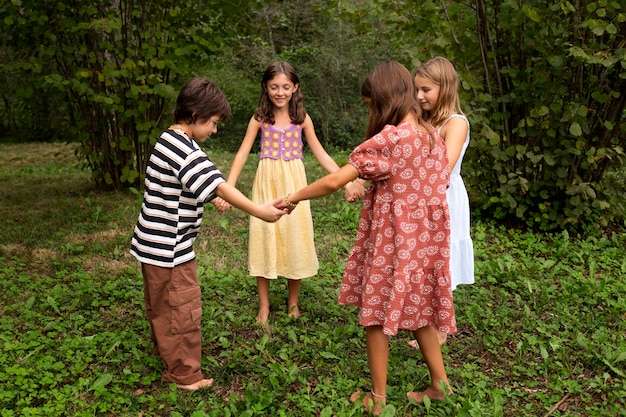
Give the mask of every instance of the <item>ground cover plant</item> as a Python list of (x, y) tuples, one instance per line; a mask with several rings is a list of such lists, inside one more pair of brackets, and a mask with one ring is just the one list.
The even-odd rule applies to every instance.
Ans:
[[(345, 259), (353, 241), (359, 206), (346, 203), (340, 193), (312, 202), (320, 267), (319, 276), (304, 282), (301, 295), (302, 318), (293, 321), (285, 315), (285, 283), (280, 281), (271, 286), (272, 311), (267, 329), (254, 324), (257, 298), (255, 283), (246, 273), (247, 216), (235, 210), (222, 215), (208, 206), (197, 248), (203, 297), (203, 371), (216, 382), (209, 389), (188, 393), (160, 381), (160, 360), (150, 355), (149, 331), (143, 310), (141, 277), (138, 264), (128, 253), (129, 241), (140, 204), (140, 195), (129, 191), (105, 193), (93, 190), (90, 175), (81, 171), (73, 155), (74, 147), (62, 144), (0, 145), (0, 412), (1, 416), (362, 416), (362, 410), (347, 400), (351, 391), (370, 388), (363, 329), (357, 324), (357, 310), (335, 303)], [(403, 333), (391, 339), (387, 416), (626, 416), (626, 267), (624, 230), (604, 231), (582, 235), (525, 232), (483, 219), (475, 219), (472, 229), (476, 254), (476, 284), (454, 291), (459, 331), (442, 350), (455, 394), (445, 401), (421, 405), (410, 403), (403, 393), (426, 386), (429, 375), (419, 353), (406, 346), (411, 334)], [(249, 192), (255, 163), (250, 160), (241, 176), (240, 188)], [(218, 166), (227, 169), (233, 154), (209, 151)], [(323, 174), (311, 160), (306, 166), (311, 180)], [(334, 152), (339, 163), (346, 163), (346, 153)]]

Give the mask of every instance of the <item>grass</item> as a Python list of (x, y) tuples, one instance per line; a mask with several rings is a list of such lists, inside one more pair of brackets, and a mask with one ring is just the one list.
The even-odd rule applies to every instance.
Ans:
[[(340, 193), (312, 202), (320, 267), (319, 276), (305, 281), (301, 293), (301, 319), (287, 318), (285, 280), (272, 283), (270, 326), (266, 329), (254, 324), (257, 302), (255, 281), (246, 274), (247, 216), (235, 210), (221, 215), (208, 205), (197, 249), (203, 298), (203, 372), (216, 380), (211, 388), (194, 393), (182, 392), (160, 381), (161, 361), (150, 355), (149, 330), (143, 311), (141, 276), (138, 263), (128, 253), (128, 246), (141, 201), (133, 192), (102, 193), (92, 189), (89, 174), (82, 172), (75, 161), (72, 146), (57, 144), (0, 145), (0, 416), (362, 416), (364, 412), (347, 400), (351, 391), (370, 388), (363, 329), (357, 324), (357, 310), (335, 303), (345, 259), (352, 244), (359, 206), (345, 203)], [(455, 302), (459, 331), (442, 350), (455, 394), (446, 401), (426, 405), (410, 404), (403, 393), (424, 387), (430, 379), (420, 354), (405, 345), (411, 336), (405, 332), (391, 339), (387, 416), (626, 416), (626, 264), (624, 231), (572, 237), (566, 233), (540, 234), (510, 229), (487, 220), (475, 220), (472, 231), (475, 247), (477, 284), (456, 289)], [(253, 156), (241, 176), (239, 187), (249, 192), (256, 163)], [(233, 154), (209, 152), (217, 165), (226, 171)], [(311, 158), (306, 160), (310, 179), (323, 174)], [(345, 163), (346, 154), (334, 154), (338, 161)]]

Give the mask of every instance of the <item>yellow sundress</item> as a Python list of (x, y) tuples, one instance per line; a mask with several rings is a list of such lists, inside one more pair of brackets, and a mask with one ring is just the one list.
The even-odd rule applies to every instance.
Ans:
[[(284, 216), (275, 223), (267, 223), (255, 217), (250, 216), (248, 269), (251, 276), (274, 279), (280, 276), (290, 279), (301, 279), (316, 275), (318, 270), (318, 261), (314, 241), (313, 225), (309, 201), (302, 201), (292, 213)], [(306, 186), (307, 180), (302, 156), (302, 125), (292, 124), (286, 130), (278, 129), (266, 122), (261, 122), (261, 144), (260, 159), (252, 189), (252, 200), (257, 203), (262, 203), (286, 196)]]

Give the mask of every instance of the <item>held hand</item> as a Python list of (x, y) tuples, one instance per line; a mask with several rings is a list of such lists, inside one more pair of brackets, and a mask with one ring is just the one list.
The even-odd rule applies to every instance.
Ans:
[(345, 197), (348, 202), (353, 202), (363, 198), (365, 194), (365, 188), (363, 184), (359, 180), (355, 180), (346, 187), (345, 192)]
[(220, 197), (216, 197), (213, 201), (214, 204), (219, 212), (224, 212), (228, 210), (232, 209), (232, 205), (227, 202), (221, 198)]
[(260, 206), (261, 210), (260, 216), (258, 217), (267, 222), (273, 223), (280, 219), (283, 215), (288, 214), (288, 211), (280, 207), (282, 202), (282, 197), (273, 201), (267, 202)]
[(288, 197), (284, 197), (278, 199), (274, 201), (275, 205), (275, 207), (282, 210), (287, 214), (289, 214), (296, 208), (297, 204), (295, 204), (291, 203), (288, 199)]

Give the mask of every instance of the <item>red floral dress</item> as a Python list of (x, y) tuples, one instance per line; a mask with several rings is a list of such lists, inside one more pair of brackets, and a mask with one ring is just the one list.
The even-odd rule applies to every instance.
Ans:
[(364, 200), (355, 243), (346, 264), (338, 301), (342, 304), (360, 307), (360, 324), (364, 326), (381, 325), (385, 334), (395, 335), (399, 329), (415, 330), (430, 325), (447, 334), (456, 333), (456, 327), (449, 269), (450, 237), (450, 221), (446, 195), (449, 179), (447, 154), (442, 140), (436, 132), (432, 147), (429, 134), (418, 130), (410, 124), (404, 122), (396, 126), (388, 125), (378, 134), (358, 146), (350, 155), (349, 162), (358, 169), (361, 178), (372, 181)]

